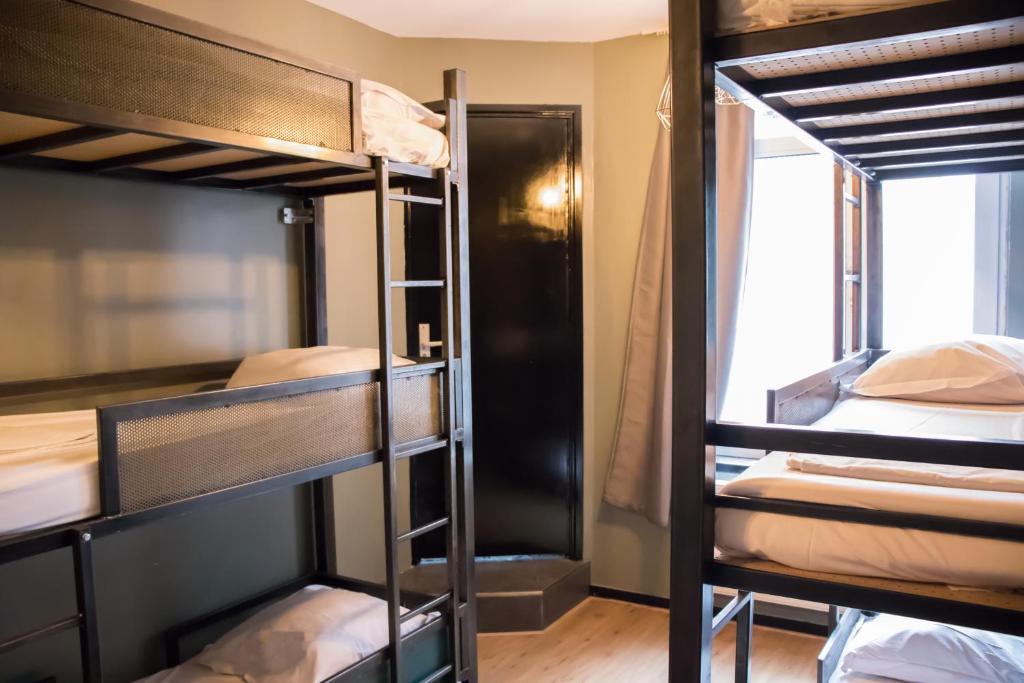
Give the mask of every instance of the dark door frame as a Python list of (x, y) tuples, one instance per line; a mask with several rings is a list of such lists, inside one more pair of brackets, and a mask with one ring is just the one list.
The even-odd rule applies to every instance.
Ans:
[[(471, 104), (467, 106), (467, 117), (538, 118), (555, 118), (567, 121), (567, 146), (571, 151), (569, 162), (568, 238), (567, 289), (569, 296), (569, 323), (575, 334), (571, 340), (572, 364), (568, 369), (570, 381), (574, 386), (577, 398), (569, 431), (570, 447), (570, 487), (571, 495), (568, 505), (571, 516), (570, 537), (565, 541), (569, 559), (580, 560), (583, 556), (584, 451), (583, 402), (583, 274), (582, 249), (583, 184), (581, 105)], [(421, 558), (414, 542), (414, 562)], [(414, 331), (410, 325), (409, 340), (414, 344)], [(470, 168), (469, 192), (472, 193)], [(470, 225), (470, 240), (473, 234)]]

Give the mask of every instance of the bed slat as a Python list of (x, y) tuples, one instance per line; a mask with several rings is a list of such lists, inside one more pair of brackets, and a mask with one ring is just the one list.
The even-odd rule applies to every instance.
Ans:
[(746, 87), (752, 94), (762, 97), (776, 97), (791, 94), (833, 89), (862, 84), (944, 76), (948, 76), (1024, 62), (1024, 46), (1011, 46), (1002, 48), (866, 66), (763, 79), (752, 79)]

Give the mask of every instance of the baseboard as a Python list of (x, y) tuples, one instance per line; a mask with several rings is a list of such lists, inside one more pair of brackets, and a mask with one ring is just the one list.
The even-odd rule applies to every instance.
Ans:
[(631, 592), (602, 586), (591, 585), (590, 590), (590, 595), (596, 597), (616, 600), (653, 607), (668, 609), (670, 604), (669, 599), (663, 597)]
[[(757, 625), (817, 636), (827, 636), (827, 625), (821, 622), (819, 612), (793, 607), (787, 607), (782, 614), (777, 606), (755, 601), (755, 610), (754, 623)], [(595, 597), (617, 600), (656, 608), (669, 609), (670, 600), (664, 597), (621, 590), (607, 587), (592, 585), (589, 593)], [(728, 596), (715, 596), (716, 609), (721, 608), (728, 600)]]

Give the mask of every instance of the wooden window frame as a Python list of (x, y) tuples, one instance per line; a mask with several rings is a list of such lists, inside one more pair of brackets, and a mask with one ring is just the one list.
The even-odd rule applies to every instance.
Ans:
[(833, 358), (837, 361), (864, 349), (864, 241), (865, 231), (864, 210), (864, 183), (859, 174), (837, 162), (834, 166), (834, 257), (833, 280)]

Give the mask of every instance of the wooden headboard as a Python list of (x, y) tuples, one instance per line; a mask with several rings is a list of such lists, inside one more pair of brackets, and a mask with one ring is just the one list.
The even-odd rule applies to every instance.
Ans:
[(797, 425), (810, 425), (820, 419), (832, 409), (839, 397), (841, 384), (852, 382), (887, 351), (868, 349), (835, 363), (824, 370), (777, 389), (769, 389), (767, 393), (767, 419), (769, 423)]

